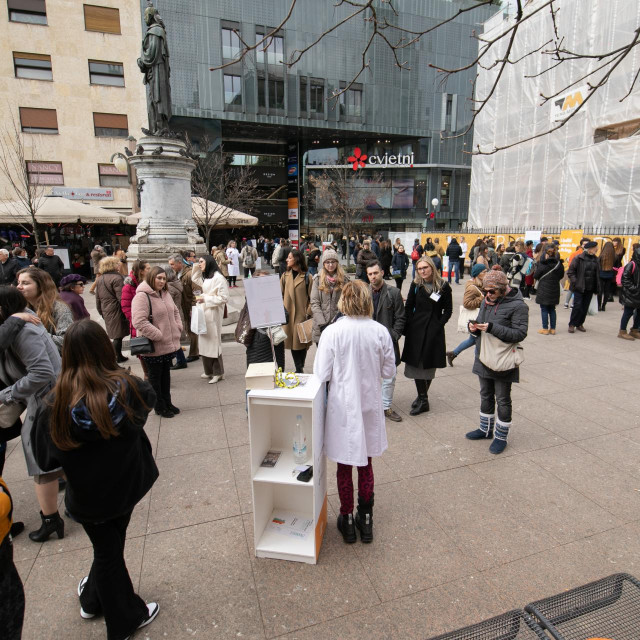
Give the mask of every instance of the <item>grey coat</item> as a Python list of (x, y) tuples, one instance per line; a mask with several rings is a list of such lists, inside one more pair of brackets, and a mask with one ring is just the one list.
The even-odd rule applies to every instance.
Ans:
[[(316, 274), (313, 279), (310, 301), (313, 319), (313, 328), (312, 333), (313, 341), (317, 344), (319, 341), (322, 329), (332, 321), (338, 312), (337, 305), (341, 295), (341, 289), (333, 289), (329, 291), (321, 291), (319, 288), (319, 279), (320, 275)], [(345, 281), (349, 280), (348, 276), (345, 276)]]
[[(377, 308), (372, 318), (387, 328), (391, 336), (394, 348), (396, 367), (400, 364), (399, 338), (403, 335), (406, 321), (405, 308), (403, 302), (400, 290), (395, 287), (390, 287), (383, 283)], [(372, 290), (371, 285), (369, 285), (369, 290)]]
[[(482, 302), (476, 321), (478, 323), (489, 323), (488, 332), (504, 342), (511, 343), (521, 342), (526, 338), (528, 329), (528, 319), (529, 309), (518, 289), (513, 288), (495, 305), (486, 306), (486, 301)], [(477, 337), (475, 359), (472, 371), (480, 377), (495, 379), (507, 382), (519, 382), (519, 367), (506, 371), (496, 372), (485, 366), (479, 359), (481, 341), (483, 336), (483, 332), (478, 331), (471, 333)]]
[(53, 470), (41, 470), (36, 463), (31, 444), (31, 432), (37, 412), (45, 396), (54, 386), (61, 367), (61, 359), (55, 344), (43, 326), (27, 323), (18, 334), (10, 348), (0, 355), (0, 378), (10, 386), (0, 391), (0, 403), (8, 403), (19, 401), (26, 403), (27, 410), (21, 433), (25, 458), (29, 475), (39, 475)]

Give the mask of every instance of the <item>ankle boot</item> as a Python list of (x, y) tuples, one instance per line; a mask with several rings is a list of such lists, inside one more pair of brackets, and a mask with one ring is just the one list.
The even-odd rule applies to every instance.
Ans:
[(345, 543), (351, 544), (356, 542), (357, 539), (353, 515), (354, 514), (350, 513), (346, 515), (340, 514), (337, 520), (337, 526), (343, 537)]
[(629, 335), (630, 335), (636, 339), (640, 339), (640, 329), (633, 329), (633, 328), (629, 331)]
[(418, 392), (418, 396), (415, 407), (413, 405), (409, 415), (415, 416), (429, 411), (429, 406), (427, 394), (431, 381), (420, 380), (416, 379), (415, 382)]
[(35, 542), (44, 542), (55, 532), (60, 540), (64, 537), (64, 520), (59, 515), (58, 511), (52, 514), (45, 516), (40, 510), (40, 514), (42, 522), (40, 529), (29, 533), (29, 538)]
[(360, 532), (361, 541), (364, 543), (370, 543), (373, 539), (373, 522), (372, 513), (374, 502), (374, 494), (372, 494), (369, 502), (365, 501), (359, 494), (358, 499), (358, 505), (354, 523)]
[(633, 341), (635, 338), (624, 330), (620, 329), (617, 337), (627, 340), (629, 340)]
[(495, 438), (490, 446), (489, 451), (494, 454), (500, 454), (506, 449), (508, 434), (511, 426), (511, 422), (501, 422), (499, 419), (496, 423), (495, 432)]
[(466, 439), (476, 440), (488, 438), (493, 438), (495, 419), (495, 414), (485, 414), (480, 411), (480, 427), (477, 429), (466, 434)]

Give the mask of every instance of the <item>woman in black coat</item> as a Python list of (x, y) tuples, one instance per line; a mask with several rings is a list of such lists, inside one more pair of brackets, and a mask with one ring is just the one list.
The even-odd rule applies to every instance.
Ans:
[(155, 402), (155, 394), (150, 384), (134, 377), (117, 365), (115, 352), (106, 333), (96, 322), (86, 319), (72, 324), (65, 336), (62, 355), (63, 366), (57, 384), (40, 409), (31, 432), (31, 442), (38, 465), (44, 470), (62, 467), (67, 478), (65, 502), (70, 517), (81, 524), (93, 545), (94, 557), (90, 572), (78, 585), (81, 617), (87, 619), (103, 614), (109, 640), (121, 640), (153, 621), (159, 610), (158, 603), (146, 603), (135, 593), (124, 559), (126, 532), (134, 507), (148, 492), (159, 475), (144, 427), (148, 415)]
[(410, 288), (405, 307), (406, 317), (404, 350), (401, 359), (405, 364), (405, 376), (415, 380), (418, 396), (412, 404), (410, 415), (416, 415), (429, 411), (428, 390), (437, 368), (446, 368), (445, 326), (452, 314), (452, 293), (450, 285), (442, 279), (432, 260), (424, 254), (416, 263), (416, 277)]
[(406, 277), (407, 271), (409, 264), (409, 258), (406, 253), (403, 245), (398, 245), (396, 252), (393, 256), (392, 260), (391, 269), (392, 276), (395, 280), (398, 289), (402, 289), (402, 285)]
[(383, 268), (384, 279), (390, 279), (391, 275), (390, 273), (390, 269), (392, 261), (392, 252), (391, 245), (390, 241), (386, 240), (381, 243), (380, 250), (380, 256), (379, 260), (381, 265)]
[(537, 332), (544, 335), (556, 335), (556, 308), (560, 300), (560, 282), (564, 276), (564, 269), (563, 262), (559, 257), (556, 245), (549, 244), (543, 249), (541, 259), (536, 268), (534, 278), (537, 282), (536, 291), (536, 303), (540, 304), (543, 328)]

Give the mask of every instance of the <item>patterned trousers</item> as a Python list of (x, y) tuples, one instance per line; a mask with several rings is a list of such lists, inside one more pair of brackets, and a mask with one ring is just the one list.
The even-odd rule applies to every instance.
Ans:
[[(341, 505), (340, 512), (343, 515), (347, 515), (353, 512), (354, 507), (354, 503), (352, 471), (352, 465), (347, 465), (338, 463), (337, 468), (337, 487)], [(369, 502), (374, 492), (374, 475), (372, 466), (371, 457), (369, 457), (367, 466), (361, 466), (357, 467), (358, 473), (358, 494), (364, 501)]]

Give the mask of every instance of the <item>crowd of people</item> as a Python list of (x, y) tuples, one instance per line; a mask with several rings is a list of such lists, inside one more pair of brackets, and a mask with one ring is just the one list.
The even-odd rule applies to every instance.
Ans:
[[(399, 240), (392, 244), (378, 236), (365, 238), (355, 257), (356, 271), (353, 278), (341, 265), (338, 242), (320, 249), (311, 239), (297, 249), (286, 240), (259, 249), (246, 241), (213, 247), (210, 255), (197, 257), (193, 250), (174, 254), (161, 266), (137, 259), (128, 271), (125, 252), (108, 256), (98, 244), (92, 257), (96, 308), (106, 328), (91, 320), (84, 301), (86, 278), (79, 274), (66, 274), (48, 247), (36, 263), (24, 267), (5, 250), (0, 250), (0, 503), (0, 563), (9, 568), (1, 578), (14, 614), (9, 621), (6, 606), (0, 607), (0, 627), (20, 624), (24, 601), (18, 575), (11, 568), (11, 541), (25, 526), (12, 518), (10, 490), (1, 480), (7, 441), (19, 436), (40, 511), (40, 527), (28, 534), (33, 542), (45, 542), (51, 535), (64, 538), (65, 522), (58, 510), (58, 490), (65, 489), (65, 514), (82, 525), (95, 548), (91, 570), (78, 586), (82, 618), (104, 615), (109, 637), (121, 638), (156, 618), (158, 603), (145, 604), (131, 586), (123, 555), (127, 527), (134, 505), (149, 491), (158, 474), (143, 427), (150, 411), (168, 420), (182, 411), (172, 402), (171, 373), (201, 359), (203, 380), (212, 385), (223, 379), (222, 323), (242, 266), (244, 278), (265, 277), (269, 263), (279, 276), (285, 324), (270, 331), (260, 329), (243, 332), (247, 363), (276, 361), (282, 369), (289, 349), (297, 373), (303, 373), (309, 348), (316, 344), (314, 374), (328, 384), (325, 441), (327, 456), (336, 462), (340, 510), (337, 525), (346, 543), (373, 541), (374, 476), (371, 459), (387, 449), (385, 420), (403, 421), (392, 405), (398, 367), (404, 362), (404, 377), (415, 382), (416, 398), (407, 410), (412, 417), (429, 412), (429, 390), (438, 370), (452, 364), (465, 349), (476, 347), (472, 368), (481, 385), (478, 427), (465, 435), (469, 440), (491, 440), (489, 451), (497, 455), (505, 450), (512, 420), (511, 388), (519, 379), (522, 344), (529, 330), (529, 300), (533, 295), (541, 311), (541, 335), (555, 335), (563, 281), (568, 291), (565, 308), (572, 303), (568, 332), (584, 332), (588, 313), (603, 311), (616, 293), (623, 308), (618, 337), (628, 340), (640, 338), (640, 246), (634, 246), (631, 258), (625, 265), (622, 241), (607, 242), (598, 254), (598, 243), (585, 237), (565, 264), (554, 241), (542, 237), (537, 247), (520, 241), (495, 248), (491, 239), (478, 240), (468, 253), (463, 240), (452, 239), (446, 248), (428, 238), (423, 247), (417, 239), (408, 255)], [(457, 328), (468, 335), (454, 350), (446, 351), (445, 328), (453, 314), (452, 277), (458, 285), (463, 278), (465, 257), (471, 262)], [(139, 357), (144, 377), (136, 378), (124, 365), (123, 339), (131, 337), (131, 352)], [(352, 466), (358, 467), (358, 503), (354, 517)], [(298, 327), (310, 321), (311, 335), (305, 340)], [(414, 271), (402, 297), (410, 263)], [(182, 351), (181, 341), (189, 342), (188, 356)]]

